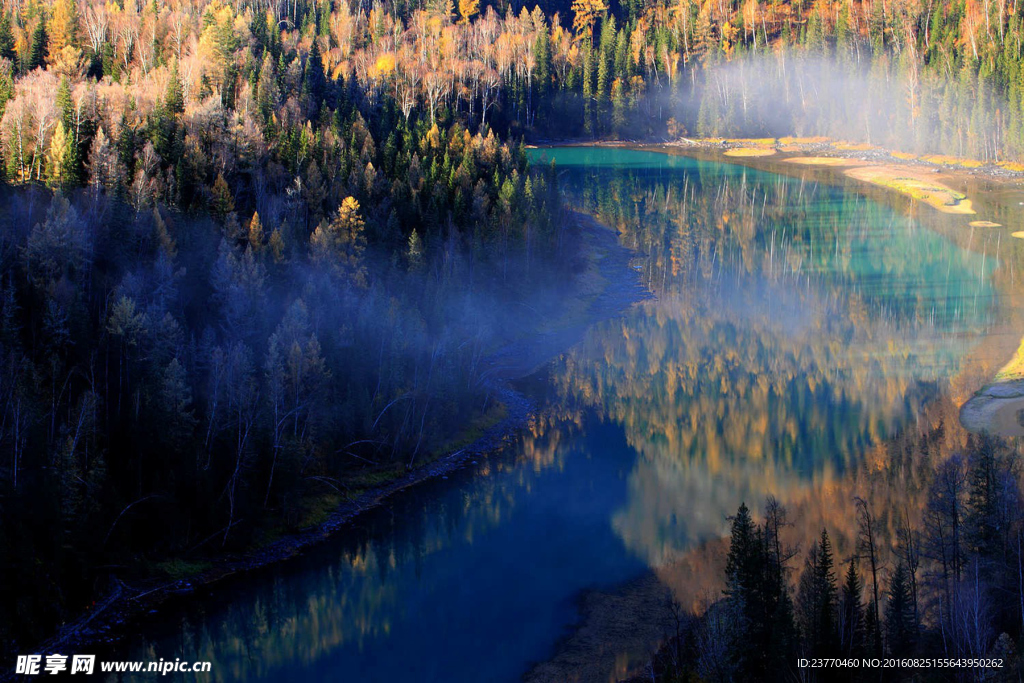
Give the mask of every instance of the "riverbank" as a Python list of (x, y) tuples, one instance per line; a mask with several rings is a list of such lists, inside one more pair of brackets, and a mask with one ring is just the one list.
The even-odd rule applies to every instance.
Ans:
[[(732, 159), (777, 157), (781, 159), (796, 157), (813, 160), (822, 165), (842, 165), (830, 160), (849, 160), (864, 165), (896, 165), (928, 171), (958, 173), (1006, 181), (1024, 181), (1024, 164), (1013, 162), (990, 162), (944, 155), (907, 153), (866, 144), (831, 140), (823, 137), (785, 137), (781, 138), (746, 139), (699, 139), (681, 138), (675, 142), (662, 143), (657, 146), (687, 150), (717, 152)], [(612, 143), (629, 145), (633, 143)], [(652, 145), (642, 145), (648, 149)]]
[(629, 677), (643, 670), (643, 664), (650, 658), (650, 643), (661, 641), (676, 628), (671, 589), (652, 570), (625, 585), (609, 590), (591, 590), (579, 597), (578, 606), (580, 616), (578, 624), (558, 645), (552, 658), (533, 667), (523, 678), (524, 683), (558, 683), (564, 681), (586, 681), (607, 680), (610, 674), (616, 680)]
[[(749, 166), (778, 173), (791, 173), (799, 169), (817, 169), (823, 173), (841, 176), (891, 191), (946, 213), (972, 217), (979, 212), (972, 197), (961, 190), (964, 183), (990, 182), (1004, 188), (1024, 188), (1024, 164), (1005, 162), (991, 163), (943, 155), (916, 155), (863, 144), (848, 143), (821, 138), (790, 138), (752, 139), (698, 139), (682, 138), (674, 142), (644, 143), (625, 141), (603, 141), (591, 143), (569, 143), (652, 151), (689, 156), (705, 160)], [(1004, 227), (1001, 222), (971, 219), (970, 224), (976, 227)]]
[[(572, 264), (574, 286), (564, 293), (563, 313), (555, 320), (538, 320), (516, 339), (489, 354), (482, 375), (482, 385), (504, 409), (502, 417), (469, 443), (397, 476), (369, 487), (335, 508), (322, 522), (246, 552), (191, 558), (181, 564), (203, 568), (185, 578), (150, 579), (127, 582), (115, 579), (107, 592), (87, 611), (66, 625), (56, 635), (33, 650), (40, 653), (85, 651), (118, 640), (140, 616), (161, 608), (174, 599), (245, 573), (252, 572), (297, 556), (332, 537), (360, 515), (383, 504), (393, 495), (436, 477), (443, 477), (500, 449), (528, 424), (537, 409), (533, 401), (512, 385), (532, 372), (579, 341), (589, 326), (619, 313), (648, 295), (630, 264), (634, 253), (619, 244), (618, 235), (589, 216), (567, 211), (564, 219), (581, 246)], [(0, 681), (11, 674), (3, 672)]]

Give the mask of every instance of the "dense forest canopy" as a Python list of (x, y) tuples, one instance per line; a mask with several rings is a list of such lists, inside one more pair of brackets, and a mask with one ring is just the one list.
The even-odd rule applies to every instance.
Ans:
[[(270, 183), (305, 167), (328, 114), (345, 116), (355, 96), (396, 108), (405, 120), (453, 121), (539, 135), (834, 135), (899, 146), (995, 158), (1017, 155), (1023, 146), (1021, 17), (1017, 3), (1004, 0), (731, 1), (621, 2), (590, 0), (535, 5), (433, 2), (421, 3), (109, 3), (62, 0), (54, 3), (7, 2), (0, 25), (0, 102), (4, 161), (9, 177), (129, 185), (138, 193), (185, 203), (207, 200), (218, 174), (231, 184), (253, 166), (264, 169)], [(256, 195), (266, 191), (246, 184), (234, 191)]]

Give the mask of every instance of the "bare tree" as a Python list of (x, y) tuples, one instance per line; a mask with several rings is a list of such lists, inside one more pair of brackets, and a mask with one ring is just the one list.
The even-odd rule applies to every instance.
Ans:
[(84, 21), (86, 33), (91, 51), (95, 54), (99, 54), (103, 45), (107, 40), (109, 24), (109, 20), (106, 3), (88, 3), (85, 8), (84, 15)]
[(871, 572), (872, 590), (872, 599), (870, 607), (874, 622), (874, 634), (875, 642), (873, 646), (876, 650), (880, 649), (880, 634), (881, 622), (879, 608), (879, 574), (881, 570), (881, 560), (877, 540), (878, 533), (876, 520), (873, 514), (869, 502), (859, 496), (854, 499), (857, 512), (858, 524), (858, 543), (859, 551), (867, 560)]

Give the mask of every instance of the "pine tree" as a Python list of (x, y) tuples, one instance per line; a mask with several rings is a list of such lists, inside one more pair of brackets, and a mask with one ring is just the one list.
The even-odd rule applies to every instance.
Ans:
[(990, 559), (998, 553), (999, 539), (998, 469), (992, 440), (985, 436), (979, 437), (969, 459), (970, 478), (967, 507), (967, 530), (971, 549), (984, 559)]
[(7, 103), (14, 97), (14, 81), (9, 69), (0, 68), (0, 120), (2, 120)]
[(605, 100), (610, 92), (610, 86), (614, 76), (614, 51), (616, 34), (614, 17), (608, 15), (602, 22), (598, 52), (596, 56), (597, 62), (597, 83), (596, 96), (599, 101)]
[(346, 197), (330, 222), (321, 221), (310, 237), (310, 247), (314, 261), (329, 266), (337, 273), (345, 276), (354, 284), (361, 286), (366, 285), (366, 273), (362, 258), (366, 246), (365, 231), (365, 223), (359, 213), (360, 207), (358, 201), (351, 197)]
[(275, 63), (268, 51), (264, 56), (259, 73), (257, 97), (257, 106), (267, 128), (268, 134), (272, 134), (272, 122), (274, 110), (278, 103), (279, 93)]
[(917, 626), (914, 622), (914, 616), (907, 578), (907, 572), (904, 562), (898, 562), (891, 578), (887, 599), (885, 613), (885, 623), (887, 647), (890, 654), (895, 657), (902, 657), (908, 655), (912, 650), (914, 643)]
[(10, 16), (7, 12), (3, 12), (0, 16), (0, 58), (10, 60), (13, 64), (17, 57), (13, 32), (11, 24)]
[(852, 558), (849, 564), (842, 589), (838, 626), (840, 652), (843, 657), (857, 657), (863, 653), (864, 641), (864, 610), (862, 600), (863, 585), (857, 569), (856, 558)]
[(726, 564), (725, 595), (734, 621), (732, 639), (730, 644), (731, 656), (741, 672), (751, 668), (749, 660), (756, 645), (748, 640), (753, 626), (750, 616), (758, 611), (758, 585), (757, 576), (758, 546), (755, 527), (748, 508), (743, 502), (732, 519), (729, 551)]
[(865, 621), (866, 625), (866, 637), (869, 653), (873, 656), (882, 656), (882, 640), (880, 610), (879, 581), (879, 562), (877, 542), (877, 522), (872, 512), (869, 504), (864, 498), (856, 497), (855, 502), (858, 519), (858, 544), (862, 553), (867, 558), (871, 581), (871, 596), (868, 607), (868, 614)]
[(215, 215), (223, 218), (234, 211), (234, 199), (231, 190), (222, 174), (218, 174), (212, 189), (212, 198), (211, 207)]
[(314, 112), (318, 111), (324, 96), (326, 78), (318, 42), (314, 40), (310, 49), (306, 62), (304, 81), (304, 90), (309, 99), (310, 104)]
[(423, 245), (418, 231), (414, 229), (410, 236), (408, 241), (407, 256), (410, 270), (417, 271), (422, 268), (423, 262)]
[(817, 570), (815, 580), (818, 601), (817, 608), (817, 628), (814, 636), (816, 649), (821, 655), (832, 654), (835, 650), (836, 618), (837, 591), (831, 542), (826, 529), (823, 528), (819, 543)]
[(51, 138), (47, 159), (48, 175), (54, 185), (60, 187), (67, 185), (71, 180), (68, 166), (73, 142), (72, 138), (67, 134), (62, 121), (58, 121)]
[(836, 54), (837, 58), (841, 64), (847, 64), (851, 61), (854, 47), (853, 42), (856, 37), (850, 25), (850, 17), (848, 5), (844, 3), (841, 7), (836, 24), (835, 32), (836, 40)]
[(40, 16), (32, 35), (31, 44), (25, 70), (31, 70), (45, 67), (48, 56), (48, 36), (45, 16)]
[(257, 9), (253, 14), (253, 18), (250, 23), (250, 33), (254, 41), (256, 50), (255, 52), (258, 57), (270, 47), (270, 32), (266, 12)]
[(726, 584), (725, 595), (731, 598), (745, 600), (747, 593), (753, 591), (755, 571), (753, 565), (756, 556), (755, 547), (755, 529), (748, 507), (742, 502), (731, 522), (730, 547), (726, 564)]
[(838, 600), (831, 543), (826, 530), (823, 529), (818, 543), (811, 548), (807, 555), (804, 572), (800, 580), (799, 600), (804, 642), (809, 654), (814, 657), (828, 657), (836, 655), (837, 626), (836, 616)]
[(159, 393), (159, 413), (161, 429), (161, 445), (167, 448), (168, 454), (177, 455), (187, 451), (185, 446), (193, 435), (198, 421), (194, 414), (192, 404), (192, 393), (185, 368), (177, 358), (173, 358), (164, 370)]
[(869, 607), (866, 611), (864, 622), (865, 624), (865, 648), (868, 654), (872, 656), (880, 656), (883, 654), (882, 645), (881, 625), (875, 615), (875, 610)]
[(179, 115), (184, 113), (185, 108), (183, 87), (180, 79), (178, 62), (176, 58), (173, 63), (164, 98), (164, 105), (167, 111), (173, 116)]
[(772, 497), (767, 498), (765, 508), (765, 520), (761, 533), (763, 540), (763, 580), (766, 609), (766, 616), (763, 628), (765, 632), (761, 639), (764, 654), (763, 670), (770, 673), (770, 677), (778, 677), (787, 669), (789, 661), (795, 656), (798, 639), (795, 618), (795, 609), (789, 587), (789, 561), (796, 552), (784, 545), (781, 536), (781, 529), (788, 525), (786, 509)]
[(65, 75), (61, 80), (57, 90), (56, 101), (57, 107), (60, 113), (60, 123), (63, 128), (64, 142), (64, 149), (61, 159), (61, 167), (57, 173), (62, 185), (76, 185), (82, 182), (84, 173), (82, 153), (78, 127), (76, 124), (75, 105), (72, 97), (70, 81)]
[(537, 92), (542, 101), (547, 94), (551, 83), (551, 56), (550, 39), (545, 26), (545, 29), (539, 31), (535, 43), (534, 52), (536, 57), (536, 61), (534, 69), (534, 81)]
[(622, 80), (617, 78), (613, 81), (611, 91), (612, 113), (612, 123), (614, 131), (621, 131), (625, 128), (627, 106)]
[(153, 208), (154, 229), (154, 233), (159, 247), (164, 254), (168, 259), (173, 260), (177, 254), (177, 246), (167, 227), (166, 223), (160, 213), (159, 209)]
[(584, 108), (584, 128), (589, 133), (593, 133), (593, 112), (594, 82), (594, 51), (590, 39), (585, 39), (581, 50), (582, 56), (582, 92)]
[[(726, 601), (734, 622), (729, 647), (731, 657), (742, 680), (768, 680), (779, 676), (794, 653), (794, 637), (793, 607), (786, 580), (787, 570), (778, 535), (778, 527), (785, 524), (784, 510), (777, 506), (770, 510), (777, 518), (774, 523), (759, 527), (753, 523), (749, 510), (744, 503), (733, 517), (729, 552), (726, 565)], [(769, 507), (775, 506), (774, 501), (769, 500)]]
[(275, 263), (283, 263), (285, 256), (285, 245), (283, 236), (279, 228), (275, 228), (269, 239), (268, 244), (271, 254)]

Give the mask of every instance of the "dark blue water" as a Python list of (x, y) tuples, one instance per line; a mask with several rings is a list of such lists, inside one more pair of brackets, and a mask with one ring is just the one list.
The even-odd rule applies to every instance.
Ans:
[(143, 629), (145, 635), (124, 646), (123, 656), (214, 660), (212, 680), (397, 681), (513, 681), (531, 662), (544, 660), (577, 617), (576, 597), (585, 589), (609, 587), (640, 575), (648, 565), (625, 547), (609, 515), (626, 504), (627, 477), (636, 459), (619, 426), (590, 422), (586, 434), (557, 430), (546, 437), (527, 436), (508, 452), (396, 496), (388, 505), (360, 518), (352, 531), (300, 559), (199, 595), (179, 612), (155, 616)]

